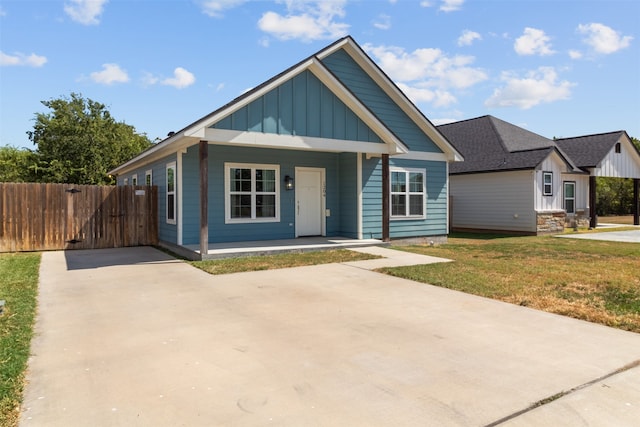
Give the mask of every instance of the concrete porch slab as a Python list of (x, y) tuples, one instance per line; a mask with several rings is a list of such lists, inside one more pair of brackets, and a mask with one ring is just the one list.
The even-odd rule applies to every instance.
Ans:
[[(301, 238), (277, 240), (251, 241), (239, 242), (213, 243), (209, 243), (208, 252), (201, 259), (217, 259), (235, 257), (269, 255), (281, 253), (289, 253), (336, 249), (345, 249), (377, 245), (386, 245), (381, 240), (373, 239), (353, 239), (341, 237), (305, 237)], [(195, 254), (199, 259), (200, 255), (200, 248), (198, 243), (193, 245), (185, 245), (182, 247)]]

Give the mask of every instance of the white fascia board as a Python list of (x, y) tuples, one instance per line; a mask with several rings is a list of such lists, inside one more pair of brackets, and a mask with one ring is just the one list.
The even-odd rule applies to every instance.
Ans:
[(178, 135), (175, 135), (158, 144), (112, 170), (107, 173), (111, 175), (119, 175), (127, 173), (132, 170), (136, 169), (167, 156), (187, 148), (199, 142), (199, 139), (195, 138), (184, 138), (182, 134)]
[(245, 97), (201, 121), (184, 131), (185, 136), (194, 137), (204, 139), (207, 129), (212, 125), (244, 107), (302, 72), (308, 69), (314, 59), (310, 59), (301, 63), (293, 69), (279, 77), (250, 95)]
[(329, 71), (320, 61), (314, 58), (310, 65), (309, 70), (343, 102), (350, 109), (387, 144), (394, 146), (389, 149), (389, 154), (398, 153), (406, 153), (410, 151), (385, 125), (380, 122), (376, 116), (372, 113), (338, 80)]
[(394, 155), (393, 159), (413, 160), (430, 161), (438, 161), (449, 162), (449, 157), (445, 153), (423, 152), (412, 151), (406, 154), (402, 154)]
[(342, 42), (322, 52), (317, 56), (321, 59), (330, 55), (342, 47), (358, 64), (385, 92), (419, 127), (423, 132), (429, 136), (439, 148), (445, 152), (450, 161), (464, 161), (463, 157), (429, 121), (425, 119), (424, 115), (418, 110), (416, 106), (407, 99), (406, 95), (399, 90), (396, 84), (391, 81), (372, 61), (369, 57), (365, 55), (356, 47), (351, 39), (347, 38)]
[(251, 147), (313, 151), (328, 152), (345, 152), (389, 154), (389, 146), (383, 143), (376, 143), (348, 140), (338, 140), (314, 137), (273, 134), (267, 133), (227, 130), (221, 129), (205, 128), (205, 139), (213, 144), (220, 145), (229, 145)]

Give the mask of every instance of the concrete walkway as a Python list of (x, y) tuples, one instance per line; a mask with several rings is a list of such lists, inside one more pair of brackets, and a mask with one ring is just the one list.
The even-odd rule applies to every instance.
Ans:
[(610, 241), (619, 242), (640, 243), (640, 230), (612, 231), (594, 233), (574, 234), (559, 235), (555, 237), (580, 239)]
[[(212, 276), (149, 247), (108, 250), (49, 252), (42, 255), (38, 317), (20, 426), (250, 426), (261, 425), (296, 426), (427, 426), (637, 425), (640, 414), (640, 368), (630, 366), (640, 360), (640, 335), (376, 273), (365, 268), (366, 264), (334, 264), (218, 276)], [(534, 403), (569, 390), (570, 394), (533, 410), (526, 410)]]

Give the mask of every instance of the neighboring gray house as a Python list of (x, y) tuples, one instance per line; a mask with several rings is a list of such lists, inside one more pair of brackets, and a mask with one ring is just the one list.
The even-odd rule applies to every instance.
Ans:
[(439, 130), (465, 158), (464, 162), (450, 164), (451, 228), (459, 230), (489, 230), (533, 234), (563, 231), (566, 225), (595, 226), (595, 176), (611, 176), (621, 178), (633, 178), (637, 189), (640, 176), (640, 154), (624, 131), (556, 140), (552, 140), (491, 116), (482, 117), (438, 126)]
[(371, 238), (386, 240), (413, 237), (429, 238), (446, 237), (448, 230), (448, 168), (450, 162), (461, 161), (462, 157), (350, 36), (339, 40), (179, 131), (109, 173), (117, 176), (118, 185), (135, 182), (157, 185), (159, 201), (159, 238), (163, 243), (191, 248), (199, 246), (202, 255), (210, 243), (287, 239), (309, 236), (339, 236), (356, 239)]

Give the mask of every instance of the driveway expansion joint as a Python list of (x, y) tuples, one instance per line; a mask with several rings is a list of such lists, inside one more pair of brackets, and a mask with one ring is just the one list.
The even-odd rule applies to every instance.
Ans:
[(495, 427), (520, 416), (557, 400), (578, 391), (592, 386), (614, 376), (634, 368), (640, 366), (640, 359), (638, 359), (622, 367), (602, 376), (577, 386), (565, 391), (561, 391), (553, 395), (535, 402), (528, 407), (519, 411), (513, 413), (484, 426), (485, 427)]

